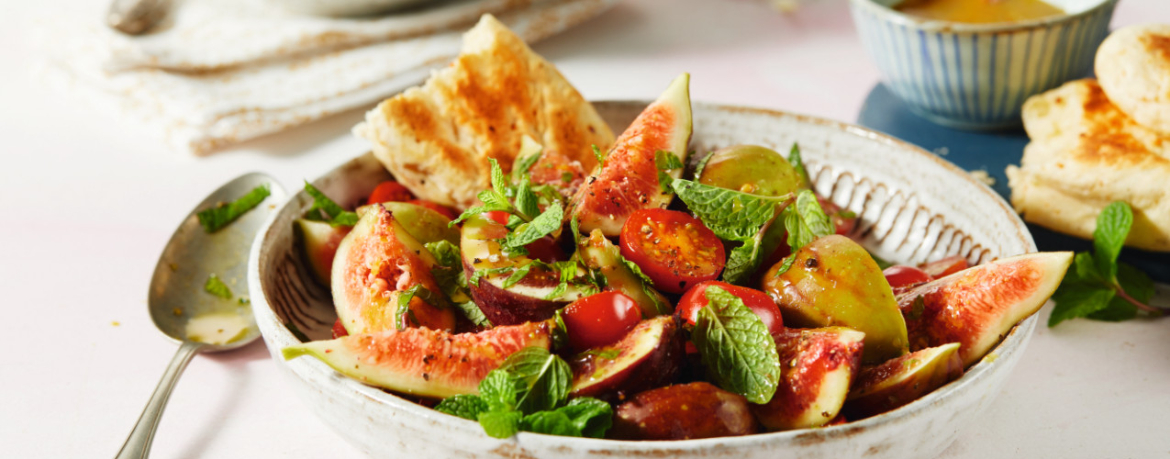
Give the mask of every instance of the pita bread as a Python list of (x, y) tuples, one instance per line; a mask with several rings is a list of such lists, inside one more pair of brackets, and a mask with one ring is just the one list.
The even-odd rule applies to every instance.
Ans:
[(544, 154), (533, 170), (557, 170), (551, 174), (532, 174), (562, 183), (576, 183), (597, 164), (591, 146), (607, 150), (614, 140), (614, 134), (593, 108), (552, 65), (536, 54), (518, 37), (491, 15), (484, 15), (476, 26), (464, 35), (462, 52), (451, 65), (434, 73), (426, 83), (384, 101), (366, 115), (366, 121), (354, 128), (354, 134), (372, 141), (374, 154), (400, 182), (420, 198), (463, 209), (479, 204), (476, 194), (490, 187), (490, 159), (496, 159), (506, 174), (510, 171), (525, 134), (544, 145)]
[(1097, 215), (1103, 207), (1119, 199), (1130, 204), (1134, 211), (1134, 223), (1126, 244), (1147, 250), (1170, 251), (1170, 138), (1137, 124), (1111, 103), (1095, 80), (1088, 79), (1070, 82), (1058, 88), (1030, 98), (1023, 107), (1023, 121), (1031, 141), (1024, 150), (1021, 167), (1009, 166), (1007, 173), (1012, 191), (1011, 203), (1029, 221), (1060, 232), (1084, 238), (1091, 238)]
[(1095, 62), (1095, 72), (1102, 88), (1114, 104), (1138, 123), (1166, 135), (1170, 135), (1170, 25), (1149, 24), (1131, 26), (1120, 29), (1111, 34), (1098, 49)]

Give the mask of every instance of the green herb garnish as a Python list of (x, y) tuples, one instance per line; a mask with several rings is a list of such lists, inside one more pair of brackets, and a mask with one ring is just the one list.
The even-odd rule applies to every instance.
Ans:
[(801, 152), (798, 144), (794, 143), (789, 153), (788, 162), (791, 164), (803, 181), (803, 187), (811, 187), (812, 183), (809, 175), (801, 157)]
[(430, 291), (421, 284), (416, 284), (405, 290), (400, 292), (397, 299), (397, 306), (394, 319), (397, 330), (403, 330), (407, 325), (407, 319), (416, 325), (420, 325), (414, 313), (409, 307), (411, 300), (416, 297), (434, 307), (442, 309), (448, 307), (448, 303), (442, 295)]
[(658, 171), (658, 179), (662, 193), (666, 194), (671, 192), (671, 185), (673, 177), (670, 171), (681, 170), (684, 166), (683, 162), (676, 155), (671, 152), (659, 150), (655, 152), (656, 167)]
[(198, 220), (206, 233), (212, 233), (221, 229), (245, 213), (258, 205), (271, 194), (267, 183), (254, 188), (243, 196), (229, 203), (219, 203), (215, 206), (197, 213)]
[(225, 299), (231, 299), (233, 295), (229, 287), (219, 279), (216, 274), (212, 273), (209, 276), (204, 285), (204, 291), (220, 298)]
[(705, 185), (690, 180), (676, 179), (672, 183), (672, 187), (680, 199), (720, 238), (741, 241), (754, 237), (761, 227), (774, 217), (776, 206), (787, 204), (794, 197), (790, 194), (777, 197), (761, 196), (713, 186)]
[(492, 325), (475, 302), (471, 298), (467, 279), (464, 275), (461, 254), (458, 247), (446, 240), (440, 240), (435, 242), (425, 243), (425, 247), (438, 262), (432, 269), (431, 273), (442, 292), (471, 322), (479, 326), (491, 327)]
[(598, 163), (598, 169), (604, 168), (606, 157), (600, 150), (596, 145), (592, 145), (592, 150), (595, 157)]
[(1148, 276), (1133, 266), (1116, 261), (1133, 224), (1132, 208), (1122, 200), (1107, 205), (1098, 216), (1094, 235), (1094, 253), (1082, 252), (1075, 255), (1073, 263), (1052, 298), (1056, 304), (1049, 318), (1048, 325), (1052, 327), (1065, 320), (1076, 318), (1085, 318), (1108, 321), (1122, 321), (1135, 318), (1140, 310), (1151, 316), (1160, 316), (1170, 311), (1147, 304), (1154, 293), (1154, 284)]
[(324, 194), (308, 182), (306, 180), (304, 188), (305, 192), (311, 196), (314, 200), (313, 204), (306, 213), (306, 218), (311, 220), (324, 221), (334, 227), (343, 226), (354, 226), (358, 222), (359, 218), (355, 212), (346, 211), (339, 205)]
[(775, 342), (761, 319), (736, 296), (718, 287), (710, 287), (704, 292), (708, 302), (708, 306), (699, 309), (697, 322), (692, 334), (692, 340), (699, 351), (701, 360), (719, 387), (743, 396), (752, 403), (763, 404), (769, 402), (777, 389), (780, 376), (780, 361)]

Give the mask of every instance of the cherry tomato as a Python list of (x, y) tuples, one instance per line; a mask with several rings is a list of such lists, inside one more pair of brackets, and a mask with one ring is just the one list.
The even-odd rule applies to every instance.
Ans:
[(448, 207), (427, 200), (413, 199), (405, 202), (428, 208), (437, 212), (452, 220), (456, 219), (458, 217), (458, 213), (454, 210)]
[(614, 343), (623, 337), (641, 321), (641, 310), (631, 298), (619, 292), (613, 291), (606, 291), (577, 300), (564, 309), (563, 317), (570, 346), (578, 352)]
[(932, 276), (922, 270), (915, 267), (902, 265), (895, 265), (883, 270), (883, 274), (891, 287), (895, 289), (912, 286), (933, 280)]
[(414, 196), (405, 186), (393, 181), (384, 181), (377, 186), (370, 195), (366, 204), (375, 204), (385, 202), (403, 202), (413, 200)]
[(697, 320), (699, 309), (708, 305), (708, 301), (705, 295), (706, 290), (710, 287), (718, 287), (740, 298), (744, 303), (748, 307), (759, 316), (771, 334), (776, 334), (783, 330), (783, 320), (777, 304), (765, 292), (745, 287), (737, 286), (719, 281), (708, 281), (697, 284), (689, 290), (681, 297), (675, 313), (693, 327)]
[(335, 339), (343, 337), (348, 336), (348, 331), (345, 329), (340, 317), (335, 323), (332, 328), (332, 338)]
[(504, 211), (491, 211), (486, 213), (486, 216), (490, 219), (495, 221), (503, 225), (507, 225), (510, 215), (510, 214)]
[(720, 239), (698, 219), (679, 211), (660, 209), (642, 209), (634, 212), (625, 223), (620, 234), (621, 255), (637, 264), (659, 290), (674, 293), (682, 293), (692, 285), (717, 278), (726, 263), (726, 256)]
[(940, 278), (967, 269), (969, 265), (966, 259), (960, 256), (951, 256), (939, 260), (922, 265), (921, 269), (934, 278)]
[(818, 201), (826, 215), (828, 215), (833, 223), (836, 230), (836, 234), (845, 236), (849, 236), (853, 231), (856, 225), (857, 217), (846, 218), (842, 215), (843, 209), (826, 198), (818, 196)]

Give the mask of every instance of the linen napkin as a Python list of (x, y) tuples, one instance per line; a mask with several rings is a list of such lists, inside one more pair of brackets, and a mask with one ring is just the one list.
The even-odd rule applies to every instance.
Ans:
[(57, 46), (50, 50), (49, 75), (75, 89), (76, 93), (116, 107), (117, 113), (137, 119), (162, 135), (177, 149), (200, 155), (249, 139), (293, 127), (336, 113), (372, 103), (421, 82), (431, 70), (443, 66), (459, 53), (462, 33), (483, 14), (492, 13), (530, 44), (598, 15), (618, 0), (463, 0), (420, 7), (389, 16), (349, 19), (305, 16), (283, 11), (270, 0), (188, 0), (177, 3), (169, 18), (149, 35), (138, 37), (120, 35), (95, 22), (55, 21), (56, 28), (48, 28)]

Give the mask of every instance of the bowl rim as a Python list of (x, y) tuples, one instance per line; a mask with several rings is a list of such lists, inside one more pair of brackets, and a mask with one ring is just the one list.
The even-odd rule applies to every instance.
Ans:
[(934, 32), (961, 33), (999, 33), (1024, 31), (1034, 29), (1043, 29), (1084, 17), (1098, 14), (1102, 9), (1114, 9), (1120, 0), (1100, 0), (1093, 6), (1077, 13), (1068, 13), (1037, 19), (1013, 22), (985, 23), (973, 23), (928, 19), (906, 14), (889, 7), (879, 4), (874, 0), (849, 0), (852, 7), (865, 9), (886, 21), (920, 30)]
[[(1024, 352), (1039, 317), (1038, 311), (1020, 321), (977, 363), (968, 368), (961, 377), (903, 406), (881, 414), (835, 426), (758, 433), (744, 436), (681, 440), (641, 441), (570, 437), (519, 431), (514, 438), (522, 445), (527, 438), (540, 443), (554, 439), (555, 444), (596, 453), (606, 451), (667, 453), (671, 450), (691, 450), (708, 446), (733, 447), (801, 440), (810, 436), (822, 441), (848, 438), (856, 433), (895, 423), (904, 416), (914, 416), (942, 400), (954, 397), (968, 387), (991, 376), (996, 361), (1010, 362), (1013, 354)], [(773, 109), (695, 101), (691, 105), (709, 110), (731, 113), (749, 113), (778, 118), (791, 118), (800, 123), (818, 124), (832, 128), (841, 134), (861, 137), (898, 148), (935, 163), (964, 180), (974, 184), (1002, 208), (1015, 228), (1025, 249), (1024, 253), (1004, 255), (1012, 256), (1036, 252), (1037, 248), (1029, 231), (1014, 209), (996, 192), (955, 165), (917, 146), (889, 135), (855, 124), (808, 115)], [(433, 422), (453, 435), (468, 431), (485, 435), (477, 422), (439, 412), (396, 395), (340, 375), (337, 382), (347, 395), (378, 403)], [(303, 190), (289, 196), (269, 218), (253, 243), (248, 263), (248, 278), (254, 314), (271, 314), (278, 321), (264, 293), (259, 272), (259, 264), (264, 240), (285, 208), (296, 204)], [(285, 365), (292, 376), (305, 380), (307, 372), (323, 376), (335, 374), (335, 370), (317, 359), (282, 360), (270, 347), (270, 352), (278, 365)], [(264, 324), (259, 326), (267, 344), (289, 345), (300, 342), (287, 327), (279, 326), (274, 337), (265, 332)], [(618, 100), (592, 100), (591, 104), (645, 106), (653, 102), (649, 100), (622, 99)], [(322, 174), (327, 175), (371, 153), (367, 152), (345, 161)], [(268, 323), (257, 318), (258, 325)]]

